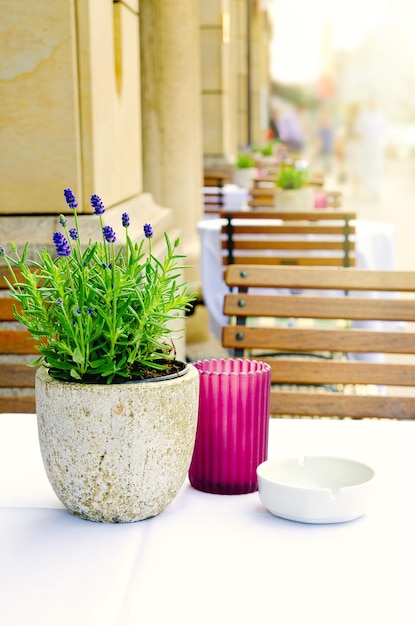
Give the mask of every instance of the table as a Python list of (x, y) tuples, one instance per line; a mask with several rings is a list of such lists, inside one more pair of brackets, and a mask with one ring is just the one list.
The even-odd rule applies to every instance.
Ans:
[(74, 518), (60, 505), (46, 479), (38, 447), (35, 415), (1, 415), (0, 420), (0, 595), (2, 622), (5, 626), (67, 626), (75, 624), (95, 626), (156, 626), (174, 624), (193, 626), (267, 624), (337, 626), (391, 624), (411, 626), (415, 623), (411, 566), (415, 559), (415, 500), (413, 484), (415, 473), (415, 423), (386, 420), (270, 420), (269, 458), (307, 454), (341, 455), (368, 463), (376, 470), (376, 494), (367, 515), (351, 522), (329, 525), (308, 525), (275, 518), (262, 507), (257, 493), (240, 496), (219, 496), (195, 491), (187, 481), (174, 501), (159, 517), (131, 524), (98, 524)]
[[(217, 218), (213, 219), (200, 221), (197, 226), (201, 244), (201, 274), (203, 298), (209, 312), (210, 328), (217, 339), (221, 340), (221, 327), (227, 323), (227, 317), (223, 315), (223, 300), (228, 288), (223, 279), (222, 252), (220, 246), (221, 225), (226, 221)], [(360, 268), (373, 269), (395, 269), (395, 227), (388, 223), (358, 219), (354, 222), (356, 229), (356, 266)]]

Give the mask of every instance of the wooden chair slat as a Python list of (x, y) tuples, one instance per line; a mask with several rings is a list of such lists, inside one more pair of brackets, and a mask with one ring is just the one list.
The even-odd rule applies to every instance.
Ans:
[(0, 396), (0, 413), (36, 413), (36, 403), (34, 395), (32, 397), (24, 396)]
[[(271, 208), (275, 207), (275, 202), (274, 197), (270, 197), (269, 195), (258, 195), (257, 196), (247, 200), (247, 205), (253, 209), (264, 209)], [(331, 208), (341, 208), (343, 203), (341, 199), (327, 197), (327, 206)]]
[[(278, 167), (268, 167), (269, 171), (265, 174), (258, 175), (253, 178), (253, 183), (254, 187), (265, 185), (267, 186), (272, 185), (272, 187), (275, 187), (275, 183), (276, 177), (278, 171)], [(309, 185), (314, 186), (321, 187), (324, 183), (324, 176), (319, 174), (314, 174), (310, 176)], [(340, 191), (336, 193), (341, 193)]]
[(407, 321), (415, 321), (415, 301), (378, 298), (374, 303), (371, 298), (339, 297), (329, 297), (316, 299), (305, 295), (301, 296), (292, 295), (288, 296), (273, 296), (265, 295), (260, 299), (248, 293), (242, 297), (238, 294), (231, 294), (227, 297), (224, 310), (225, 315), (234, 316), (288, 317), (301, 318), (340, 319), (371, 320), (377, 319), (382, 321), (393, 320), (398, 321), (403, 315)]
[(328, 358), (309, 360), (300, 357), (296, 358), (274, 357), (261, 355), (260, 360), (269, 364), (273, 369), (272, 383), (307, 385), (387, 385), (399, 387), (413, 386), (413, 368), (409, 365), (402, 363), (373, 363), (361, 361), (338, 361)]
[(288, 392), (282, 392), (271, 395), (271, 414), (278, 415), (332, 417), (352, 417), (356, 419), (369, 417), (376, 418), (391, 418), (407, 420), (415, 419), (415, 399), (407, 397), (390, 397), (363, 395), (352, 395), (312, 393), (295, 394)]
[(290, 212), (274, 210), (258, 211), (235, 211), (225, 211), (221, 212), (221, 217), (226, 218), (231, 214), (233, 219), (273, 219), (294, 222), (302, 221), (309, 222), (329, 222), (333, 220), (337, 221), (348, 220), (357, 220), (357, 213), (354, 211), (344, 211), (340, 210), (332, 211), (328, 210), (300, 211)]
[[(314, 256), (308, 256), (304, 257), (298, 256), (280, 256), (276, 255), (270, 256), (243, 256), (236, 253), (233, 258), (233, 263), (237, 264), (256, 265), (260, 266), (265, 265), (273, 266), (276, 265), (313, 266), (344, 267), (344, 263), (342, 257)], [(227, 257), (223, 257), (223, 264), (227, 266), (229, 262)], [(354, 260), (350, 259), (350, 265), (354, 265)]]
[[(294, 251), (305, 250), (333, 250), (342, 251), (344, 247), (342, 241), (323, 241), (319, 242), (313, 241), (305, 241), (301, 240), (295, 241), (284, 241), (262, 240), (240, 240), (235, 246), (236, 249), (241, 250), (290, 250)], [(222, 249), (227, 249), (227, 244), (224, 240), (221, 245)]]
[(227, 347), (246, 349), (266, 349), (270, 344), (280, 350), (314, 352), (312, 351), (350, 352), (361, 352), (410, 354), (415, 352), (415, 335), (408, 337), (405, 333), (393, 332), (381, 332), (369, 330), (353, 329), (346, 330), (290, 328), (257, 328), (241, 325), (223, 327), (223, 344)]
[[(12, 277), (10, 271), (7, 266), (1, 265), (0, 266), (0, 289), (8, 288), (7, 287), (7, 285), (4, 279), (5, 278), (6, 278), (12, 283), (14, 282)], [(17, 281), (18, 281), (22, 280), (22, 275), (20, 271), (19, 270), (15, 270), (15, 274)]]
[(17, 330), (1, 328), (0, 331), (0, 354), (19, 354), (23, 355), (38, 354), (36, 347), (36, 343), (27, 330)]
[(0, 366), (1, 375), (0, 380), (0, 387), (5, 388), (11, 388), (15, 387), (17, 388), (34, 387), (35, 381), (36, 368), (33, 368), (26, 364), (20, 363), (1, 363)]
[(393, 292), (397, 291), (406, 292), (415, 291), (415, 272), (409, 271), (384, 271), (353, 268), (353, 271), (348, 271), (348, 268), (315, 268), (311, 269), (291, 268), (283, 268), (275, 272), (272, 267), (264, 266), (252, 266), (240, 264), (227, 267), (226, 277), (227, 285), (232, 286), (269, 288), (313, 289), (352, 291), (386, 291)]
[[(298, 224), (286, 225), (279, 223), (274, 225), (270, 224), (265, 225), (257, 225), (254, 223), (251, 225), (232, 224), (232, 228), (234, 235), (249, 234), (274, 235), (281, 235), (285, 234), (296, 235), (307, 235), (311, 234), (316, 235), (338, 235), (340, 236), (344, 234), (344, 227), (340, 225), (326, 225), (320, 224), (316, 225), (312, 223), (305, 225)], [(356, 230), (355, 226), (350, 226), (349, 234), (355, 234)], [(228, 231), (225, 224), (221, 229), (222, 234), (226, 235)]]
[(0, 321), (11, 321), (15, 320), (13, 309), (13, 302), (16, 306), (18, 304), (10, 298), (0, 298)]

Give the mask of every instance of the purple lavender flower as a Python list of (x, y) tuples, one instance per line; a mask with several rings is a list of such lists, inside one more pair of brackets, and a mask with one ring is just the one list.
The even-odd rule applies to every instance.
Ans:
[(78, 232), (76, 228), (72, 228), (70, 229), (69, 230), (69, 234), (72, 240), (76, 241), (79, 237), (79, 236)]
[(53, 241), (55, 245), (57, 255), (60, 256), (67, 257), (71, 255), (71, 249), (69, 244), (66, 238), (63, 234), (59, 232), (55, 232), (53, 235)]
[(112, 227), (108, 225), (103, 227), (103, 234), (105, 239), (108, 243), (112, 243), (116, 241), (116, 235)]
[(103, 203), (101, 199), (97, 194), (93, 194), (90, 200), (92, 208), (94, 208), (94, 214), (97, 215), (101, 215), (105, 212), (105, 208)]
[(152, 238), (154, 234), (153, 231), (151, 224), (144, 224), (143, 230), (144, 228), (144, 234), (146, 238)]
[(78, 206), (78, 204), (76, 198), (74, 194), (70, 188), (66, 188), (68, 189), (64, 189), (64, 193), (65, 199), (69, 208), (74, 209)]
[(89, 315), (91, 316), (93, 312), (93, 310), (90, 306), (87, 310), (88, 315)]
[(57, 301), (57, 303), (60, 307), (63, 303), (63, 299), (62, 298), (58, 298)]
[(65, 227), (67, 222), (66, 218), (61, 214), (59, 218), (59, 222), (62, 227)]
[(123, 213), (122, 216), (122, 225), (125, 229), (126, 228), (130, 226), (130, 218), (128, 213)]

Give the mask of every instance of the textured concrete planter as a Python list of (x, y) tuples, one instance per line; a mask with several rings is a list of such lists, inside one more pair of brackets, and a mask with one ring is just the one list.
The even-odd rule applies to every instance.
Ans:
[(304, 187), (300, 189), (276, 189), (275, 194), (275, 202), (276, 210), (281, 211), (288, 211), (297, 212), (310, 211), (314, 210), (314, 190), (310, 187)]
[(172, 379), (112, 385), (95, 385), (61, 382), (51, 378), (45, 369), (39, 369), (36, 378), (36, 399), (39, 438), (42, 457), (49, 480), (57, 496), (73, 515), (93, 521), (110, 522), (132, 522), (154, 516), (162, 512), (175, 497), (184, 482), (192, 457), (197, 423), (199, 384), (199, 371), (189, 363), (185, 374)]
[(234, 174), (234, 181), (237, 186), (249, 189), (253, 183), (253, 178), (257, 175), (257, 170), (254, 166), (253, 168), (236, 168)]

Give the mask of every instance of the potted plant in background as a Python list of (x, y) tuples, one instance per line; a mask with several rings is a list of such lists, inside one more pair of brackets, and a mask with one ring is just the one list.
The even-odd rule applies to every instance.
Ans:
[(269, 167), (275, 166), (276, 162), (276, 157), (274, 147), (275, 142), (270, 142), (260, 147), (255, 150), (255, 157), (256, 167), (260, 170), (265, 170), (264, 174)]
[(312, 187), (309, 186), (309, 177), (308, 170), (298, 166), (295, 164), (284, 164), (279, 168), (276, 177), (275, 204), (277, 211), (311, 211), (314, 207), (314, 193)]
[(255, 165), (255, 161), (253, 157), (250, 153), (246, 152), (239, 152), (237, 158), (235, 166), (235, 183), (240, 187), (248, 188), (251, 187), (253, 179), (257, 172)]
[(171, 325), (172, 320), (183, 315), (193, 298), (182, 279), (181, 256), (178, 252), (179, 240), (171, 242), (165, 232), (166, 256), (160, 261), (152, 252), (153, 231), (150, 224), (144, 224), (144, 236), (139, 243), (133, 243), (130, 234), (130, 217), (124, 212), (120, 226), (125, 230), (125, 244), (118, 248), (114, 229), (102, 221), (105, 208), (99, 196), (93, 195), (90, 201), (102, 229), (102, 240), (82, 245), (77, 212), (77, 201), (71, 189), (64, 191), (67, 204), (73, 212), (73, 224), (69, 227), (66, 217), (60, 216), (62, 232), (54, 232), (55, 255), (44, 248), (32, 262), (27, 259), (28, 243), (21, 254), (11, 245), (13, 256), (0, 249), (14, 279), (8, 286), (22, 311), (15, 310), (16, 319), (23, 323), (37, 342), (40, 356), (34, 365), (41, 365), (36, 374), (36, 404), (40, 447), (47, 475), (56, 494), (73, 514), (94, 521), (124, 522), (141, 520), (158, 514), (173, 500), (184, 481), (192, 456), (197, 422), (199, 375), (194, 366), (176, 360)]

